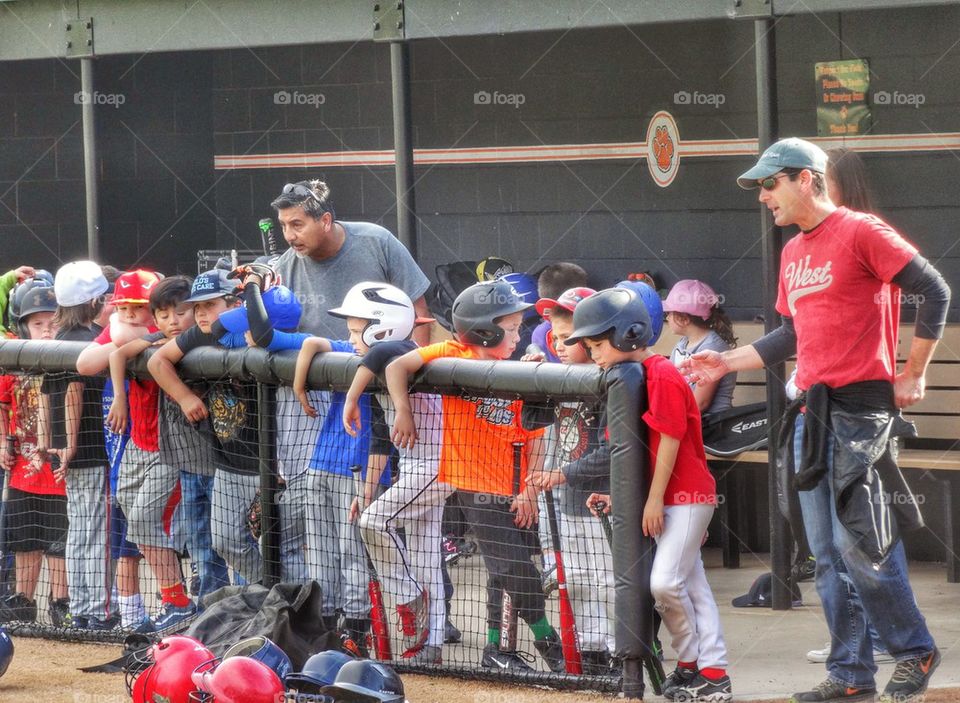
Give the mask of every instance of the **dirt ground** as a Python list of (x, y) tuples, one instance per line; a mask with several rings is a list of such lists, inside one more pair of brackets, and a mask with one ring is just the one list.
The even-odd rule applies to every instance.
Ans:
[[(119, 655), (119, 645), (72, 644), (20, 637), (15, 642), (15, 658), (10, 668), (0, 681), (0, 700), (4, 703), (128, 703), (123, 674), (100, 674), (79, 672), (79, 667), (102, 663)], [(453, 701), (475, 703), (597, 703), (613, 701), (614, 696), (579, 693), (568, 693), (441, 678), (408, 675), (403, 678), (409, 703), (449, 703)], [(956, 703), (960, 698), (960, 688), (930, 690), (923, 703)], [(766, 703), (783, 703), (787, 699), (769, 699)], [(647, 700), (663, 700), (653, 696), (648, 696)]]

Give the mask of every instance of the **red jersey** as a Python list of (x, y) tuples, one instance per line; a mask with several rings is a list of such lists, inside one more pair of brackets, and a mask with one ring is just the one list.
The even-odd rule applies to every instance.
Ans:
[(896, 349), (900, 310), (899, 288), (889, 283), (917, 253), (917, 249), (888, 225), (874, 216), (840, 207), (813, 230), (797, 234), (785, 246), (782, 254), (777, 311), (793, 319), (797, 337), (797, 386), (804, 390), (818, 382), (834, 388), (861, 381), (876, 380), (893, 381), (896, 373)]
[[(438, 478), (460, 490), (508, 496), (514, 495), (514, 443), (541, 436), (545, 430), (527, 431), (520, 425), (523, 401), (474, 396), (465, 392), (459, 396), (442, 396), (443, 437)], [(454, 341), (446, 341), (418, 349), (420, 356), (426, 362), (439, 358), (477, 359), (474, 347)], [(527, 470), (526, 453), (521, 458), (520, 484), (521, 490), (525, 485)]]
[(16, 437), (18, 454), (16, 463), (10, 474), (10, 487), (29, 493), (49, 495), (65, 495), (65, 483), (56, 481), (49, 463), (44, 463), (40, 471), (31, 474), (30, 462), (36, 454), (40, 391), (43, 376), (9, 376), (0, 376), (0, 403), (11, 406), (11, 415), (8, 434)]
[(679, 440), (680, 444), (672, 473), (664, 493), (664, 505), (716, 504), (716, 482), (708, 468), (702, 439), (701, 418), (692, 390), (676, 368), (665, 356), (653, 355), (642, 362), (645, 368), (648, 408), (642, 419), (651, 430), (649, 438), (651, 469), (655, 469), (661, 433)]
[[(159, 451), (159, 431), (158, 427), (159, 409), (159, 387), (157, 383), (151, 380), (139, 380), (129, 379), (128, 399), (130, 426), (130, 440), (140, 449), (154, 452)], [(109, 324), (93, 342), (101, 345), (112, 343)], [(155, 327), (151, 326), (147, 329), (152, 333), (157, 331)]]

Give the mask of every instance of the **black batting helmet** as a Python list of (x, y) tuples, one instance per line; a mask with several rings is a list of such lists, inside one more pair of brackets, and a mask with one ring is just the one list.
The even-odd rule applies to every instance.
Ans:
[(485, 347), (495, 347), (500, 344), (504, 337), (504, 330), (494, 322), (502, 317), (529, 309), (534, 305), (525, 301), (523, 296), (508, 282), (501, 279), (473, 284), (458, 295), (452, 307), (452, 315), (454, 328), (462, 342)]
[(619, 351), (627, 352), (648, 346), (653, 336), (651, 321), (647, 309), (642, 300), (634, 291), (621, 288), (611, 288), (599, 292), (586, 298), (577, 305), (573, 314), (573, 333), (564, 342), (569, 346), (580, 342), (586, 338), (597, 338), (608, 337), (612, 346)]

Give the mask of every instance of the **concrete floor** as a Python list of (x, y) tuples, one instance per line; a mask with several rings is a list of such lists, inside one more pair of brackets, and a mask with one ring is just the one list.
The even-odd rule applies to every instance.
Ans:
[[(736, 699), (745, 700), (789, 696), (792, 692), (810, 688), (825, 678), (825, 666), (806, 662), (805, 654), (808, 650), (822, 647), (829, 639), (813, 582), (801, 584), (804, 606), (790, 611), (775, 611), (758, 608), (732, 608), (731, 599), (746, 592), (754, 579), (768, 569), (767, 555), (742, 555), (742, 568), (735, 570), (722, 569), (719, 550), (707, 550), (705, 554), (709, 579), (718, 603), (729, 653), (731, 675)], [(932, 687), (960, 686), (960, 584), (947, 584), (943, 565), (915, 562), (911, 567), (911, 577), (917, 599), (943, 655), (942, 662), (933, 680)], [(453, 608), (454, 620), (464, 633), (463, 644), (444, 646), (444, 664), (478, 662), (483, 642), (485, 600), (482, 587), (485, 574), (480, 557), (471, 557), (451, 568), (451, 576), (457, 587)], [(880, 666), (876, 684), (882, 689), (892, 672), (893, 664)], [(526, 627), (519, 627), (522, 649), (533, 652)], [(665, 636), (667, 661), (664, 666), (668, 671), (674, 666), (674, 655)], [(554, 611), (550, 618), (556, 623), (556, 597), (549, 600)], [(543, 667), (538, 657), (536, 666)]]

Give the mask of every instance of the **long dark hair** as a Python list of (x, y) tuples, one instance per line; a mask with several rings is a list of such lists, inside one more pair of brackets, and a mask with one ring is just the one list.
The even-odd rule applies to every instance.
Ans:
[(863, 160), (853, 151), (844, 147), (840, 147), (827, 150), (828, 160), (827, 173), (840, 193), (829, 193), (832, 201), (837, 205), (861, 212), (872, 213), (874, 209), (867, 183), (866, 169)]
[(719, 305), (715, 305), (711, 310), (710, 316), (706, 320), (694, 315), (687, 315), (690, 322), (699, 328), (713, 330), (731, 349), (736, 347), (739, 339), (734, 335), (733, 324), (728, 316)]

